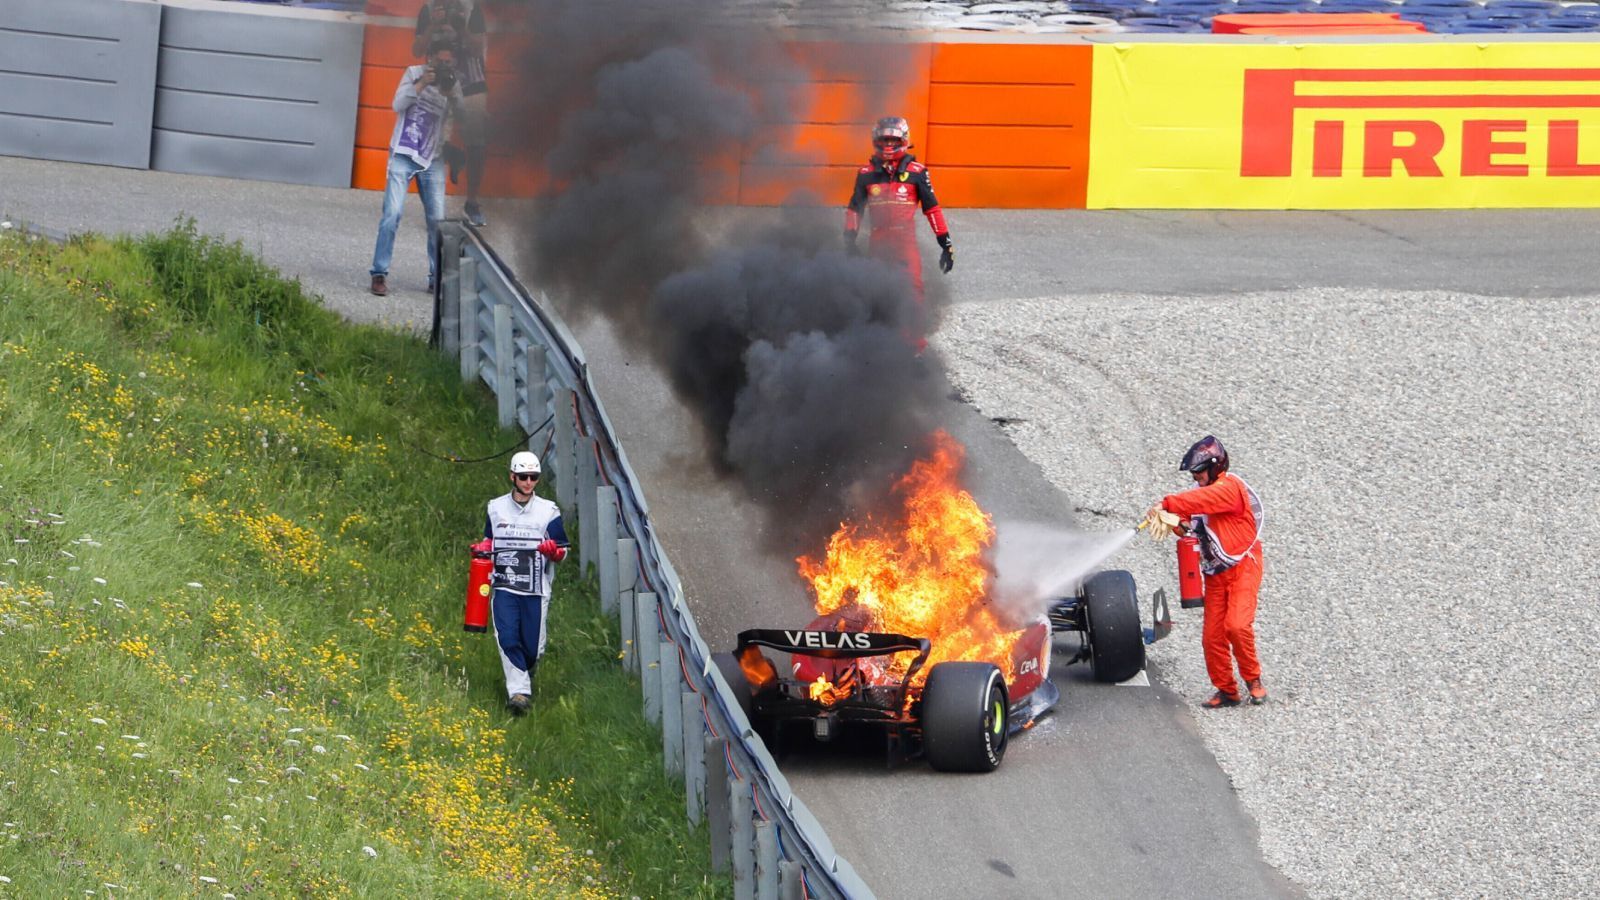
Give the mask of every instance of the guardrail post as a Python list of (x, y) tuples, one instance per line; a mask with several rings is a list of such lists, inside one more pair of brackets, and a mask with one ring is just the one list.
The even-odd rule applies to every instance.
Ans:
[(508, 305), (497, 302), (493, 308), (496, 382), (495, 392), (498, 403), (498, 423), (501, 428), (510, 428), (515, 422), (516, 391), (512, 313)]
[(755, 900), (755, 867), (756, 855), (753, 814), (753, 801), (750, 781), (735, 776), (729, 780), (730, 819), (731, 829), (731, 858), (734, 881), (734, 900)]
[(639, 666), (645, 718), (653, 724), (659, 724), (661, 716), (660, 704), (661, 698), (660, 646), (659, 625), (657, 617), (657, 595), (648, 592), (636, 595), (636, 625), (638, 630)]
[(618, 492), (614, 486), (596, 487), (596, 557), (599, 574), (599, 592), (602, 611), (608, 615), (614, 615), (617, 609), (620, 577), (618, 556), (616, 552), (618, 524)]
[(530, 443), (536, 440), (536, 436), (546, 427), (546, 421), (550, 414), (551, 391), (549, 381), (547, 353), (544, 347), (537, 345), (530, 345), (527, 351), (526, 404), (525, 409), (528, 419), (525, 429), (530, 435)]
[(714, 873), (725, 873), (729, 870), (731, 853), (730, 798), (730, 780), (726, 760), (727, 740), (708, 734), (704, 737), (704, 758), (706, 762), (706, 785), (705, 792), (711, 848), (711, 866)]
[(448, 220), (440, 223), (439, 276), (440, 305), (439, 310), (440, 348), (446, 355), (455, 355), (460, 350), (459, 329), (459, 294), (461, 253), (463, 234), (460, 222)]
[(706, 733), (704, 713), (699, 694), (692, 690), (687, 689), (680, 691), (686, 805), (687, 819), (691, 825), (698, 825), (701, 820), (706, 778), (705, 737)]
[(576, 437), (574, 392), (565, 388), (556, 390), (554, 398), (555, 431), (552, 449), (552, 460), (556, 482), (555, 489), (558, 505), (567, 516), (574, 515), (574, 504), (577, 494), (575, 458), (574, 446)]
[(681, 775), (683, 771), (683, 720), (681, 659), (678, 646), (671, 640), (664, 638), (659, 642), (660, 681), (662, 720), (662, 740), (664, 769), (670, 775)]
[(798, 863), (785, 859), (780, 859), (778, 864), (779, 872), (779, 894), (780, 900), (802, 900), (803, 892), (803, 881), (802, 870)]
[(458, 284), (456, 291), (458, 295), (458, 326), (460, 346), (460, 372), (462, 380), (470, 383), (478, 378), (481, 361), (481, 339), (478, 323), (480, 299), (477, 283), (477, 260), (469, 258), (460, 260)]
[(581, 571), (586, 575), (595, 566), (598, 548), (597, 475), (595, 452), (596, 440), (592, 437), (579, 436), (575, 442), (578, 495), (579, 534)]
[(626, 672), (635, 670), (636, 653), (635, 646), (636, 589), (638, 584), (637, 541), (631, 538), (621, 538), (616, 542), (619, 577), (618, 605), (620, 612), (620, 638), (619, 657)]
[(756, 821), (755, 828), (756, 851), (755, 870), (756, 894), (757, 900), (778, 900), (779, 887), (778, 860), (778, 847), (776, 826), (773, 821)]

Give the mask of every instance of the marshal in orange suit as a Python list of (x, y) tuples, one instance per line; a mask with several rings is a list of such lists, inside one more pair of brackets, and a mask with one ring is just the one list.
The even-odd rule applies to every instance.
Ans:
[(1201, 705), (1214, 708), (1239, 705), (1242, 694), (1234, 673), (1235, 665), (1253, 704), (1267, 699), (1255, 646), (1254, 623), (1264, 559), (1261, 531), (1265, 515), (1258, 495), (1242, 478), (1228, 472), (1229, 458), (1221, 442), (1210, 434), (1187, 450), (1179, 468), (1191, 474), (1198, 487), (1164, 497), (1151, 511), (1165, 510), (1182, 518), (1182, 526), (1199, 539), (1204, 587), (1204, 619), (1202, 639), (1208, 674), (1217, 691)]

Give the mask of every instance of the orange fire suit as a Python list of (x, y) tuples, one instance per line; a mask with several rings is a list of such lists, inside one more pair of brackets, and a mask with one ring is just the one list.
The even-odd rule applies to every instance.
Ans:
[(1248, 682), (1261, 676), (1255, 643), (1254, 624), (1264, 560), (1260, 529), (1264, 517), (1258, 496), (1240, 477), (1226, 472), (1211, 484), (1163, 497), (1162, 508), (1188, 520), (1187, 525), (1200, 540), (1204, 583), (1204, 617), (1202, 644), (1210, 679), (1219, 692), (1238, 698), (1240, 689), (1232, 671), (1236, 660), (1239, 675)]

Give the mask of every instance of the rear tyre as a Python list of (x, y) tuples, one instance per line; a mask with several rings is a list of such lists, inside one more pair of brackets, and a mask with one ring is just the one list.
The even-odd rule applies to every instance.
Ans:
[(968, 772), (989, 772), (997, 768), (1003, 758), (1008, 740), (1007, 717), (1008, 701), (1004, 679), (999, 669), (991, 663), (969, 662), (946, 662), (935, 665), (930, 672), (922, 693), (921, 713), (924, 754), (932, 768), (941, 771)]
[(1120, 682), (1132, 677), (1145, 666), (1145, 652), (1134, 578), (1127, 570), (1110, 570), (1095, 573), (1084, 584), (1083, 592), (1093, 674), (1096, 680), (1108, 683)]

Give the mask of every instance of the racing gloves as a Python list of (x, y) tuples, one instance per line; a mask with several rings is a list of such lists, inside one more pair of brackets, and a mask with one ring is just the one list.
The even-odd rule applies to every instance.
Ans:
[(561, 547), (552, 539), (547, 538), (536, 547), (537, 551), (547, 559), (553, 562), (561, 562), (567, 556), (567, 548)]
[(936, 235), (936, 239), (942, 251), (939, 261), (939, 267), (942, 273), (947, 274), (952, 271), (954, 264), (953, 242), (948, 232)]

